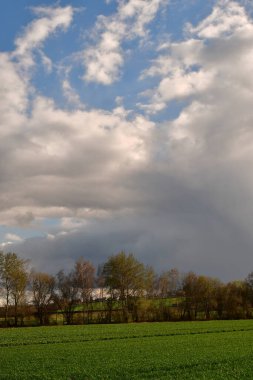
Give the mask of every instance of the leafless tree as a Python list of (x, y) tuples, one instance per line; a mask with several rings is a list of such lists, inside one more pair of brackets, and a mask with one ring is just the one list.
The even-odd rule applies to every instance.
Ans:
[(33, 296), (33, 303), (36, 308), (38, 314), (39, 320), (41, 325), (46, 324), (47, 318), (46, 319), (48, 305), (53, 301), (54, 289), (55, 285), (55, 281), (54, 277), (46, 273), (32, 271), (30, 275), (30, 284)]
[(78, 288), (75, 274), (73, 271), (67, 274), (62, 270), (56, 275), (56, 288), (54, 294), (54, 299), (60, 310), (61, 310), (67, 324), (73, 324), (73, 317), (74, 309), (78, 302)]
[(87, 320), (89, 323), (89, 307), (91, 303), (92, 297), (92, 292), (94, 287), (95, 277), (95, 269), (93, 265), (88, 261), (86, 261), (82, 258), (79, 258), (76, 262), (75, 264), (74, 275), (76, 279), (76, 284), (78, 288), (82, 304), (83, 314), (83, 324), (85, 321), (85, 309), (87, 312)]

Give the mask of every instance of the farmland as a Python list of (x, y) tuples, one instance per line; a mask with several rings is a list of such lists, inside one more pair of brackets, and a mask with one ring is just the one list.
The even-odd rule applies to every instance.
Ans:
[(0, 379), (111, 379), (252, 379), (253, 367), (253, 321), (213, 321), (211, 322), (153, 323), (79, 326), (63, 326), (16, 329), (0, 329)]

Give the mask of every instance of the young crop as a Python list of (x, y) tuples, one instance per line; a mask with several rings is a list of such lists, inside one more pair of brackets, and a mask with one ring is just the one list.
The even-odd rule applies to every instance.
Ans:
[(23, 380), (32, 379), (52, 380), (57, 379), (69, 380), (116, 379), (213, 379), (252, 379), (253, 367), (253, 357), (252, 353), (253, 339), (253, 321), (213, 321), (211, 322), (157, 323), (134, 324), (48, 327), (19, 329), (7, 329), (1, 330), (0, 339), (0, 379), (19, 379)]

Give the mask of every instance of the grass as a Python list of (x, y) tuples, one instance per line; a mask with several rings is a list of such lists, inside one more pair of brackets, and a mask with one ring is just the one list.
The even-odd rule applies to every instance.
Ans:
[(253, 321), (214, 321), (210, 322), (152, 323), (135, 324), (76, 326), (64, 326), (16, 329), (0, 329), (0, 379), (71, 379), (75, 380), (110, 379), (199, 379), (251, 379), (253, 371)]

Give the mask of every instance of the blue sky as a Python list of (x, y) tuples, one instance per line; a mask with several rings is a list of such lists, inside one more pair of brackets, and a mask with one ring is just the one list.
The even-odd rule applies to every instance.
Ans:
[[(153, 80), (149, 83), (138, 80), (140, 72), (148, 67), (150, 60), (155, 57), (154, 46), (168, 39), (179, 40), (184, 38), (184, 29), (185, 23), (190, 21), (196, 23), (208, 14), (214, 1), (209, 1), (203, 8), (203, 2), (195, 0), (186, 3), (180, 0), (169, 3), (165, 1), (163, 7), (157, 12), (156, 17), (152, 19), (148, 26), (150, 37), (147, 45), (141, 46), (138, 37), (124, 43), (124, 49), (128, 52), (121, 75), (120, 80), (108, 87), (101, 86), (97, 83), (86, 83), (79, 80), (82, 73), (82, 66), (76, 61), (72, 68), (70, 75), (71, 80), (82, 100), (91, 107), (95, 106), (110, 109), (115, 105), (115, 98), (123, 95), (128, 106), (134, 107), (138, 94), (153, 84)], [(56, 6), (72, 6), (74, 10), (73, 21), (66, 32), (58, 32), (46, 40), (43, 47), (44, 52), (58, 65), (70, 65), (70, 63), (79, 52), (92, 42), (89, 38), (99, 15), (109, 16), (117, 12), (117, 1), (112, 1), (107, 3), (102, 0), (95, 0), (83, 1), (77, 0), (73, 2), (63, 1), (53, 3)], [(0, 23), (1, 33), (4, 37), (1, 42), (1, 51), (11, 51), (15, 48), (14, 41), (22, 32), (27, 25), (35, 20), (33, 8), (40, 5), (52, 7), (51, 1), (21, 1), (15, 4), (11, 1), (5, 3), (5, 11), (0, 14)], [(54, 100), (62, 106), (66, 104), (59, 90), (61, 73), (57, 75), (56, 69), (49, 76), (42, 67), (37, 67), (32, 79), (36, 89), (46, 96), (54, 96)], [(152, 49), (148, 44), (153, 44)]]
[[(252, 6), (250, 1), (211, 0), (203, 2), (199, 0), (129, 0), (45, 1), (11, 0), (2, 2), (2, 11), (0, 15), (0, 122), (1, 154), (0, 177), (0, 242), (4, 250), (14, 250), (28, 258), (41, 270), (55, 270), (70, 266), (81, 255), (97, 264), (104, 261), (109, 255), (123, 249), (134, 252), (140, 260), (155, 266), (157, 270), (176, 267), (183, 271), (192, 270), (227, 279), (246, 276), (251, 263), (253, 244), (251, 229), (253, 212), (252, 179), (249, 167), (253, 164), (252, 97), (253, 33)], [(228, 260), (233, 264), (228, 268)]]

